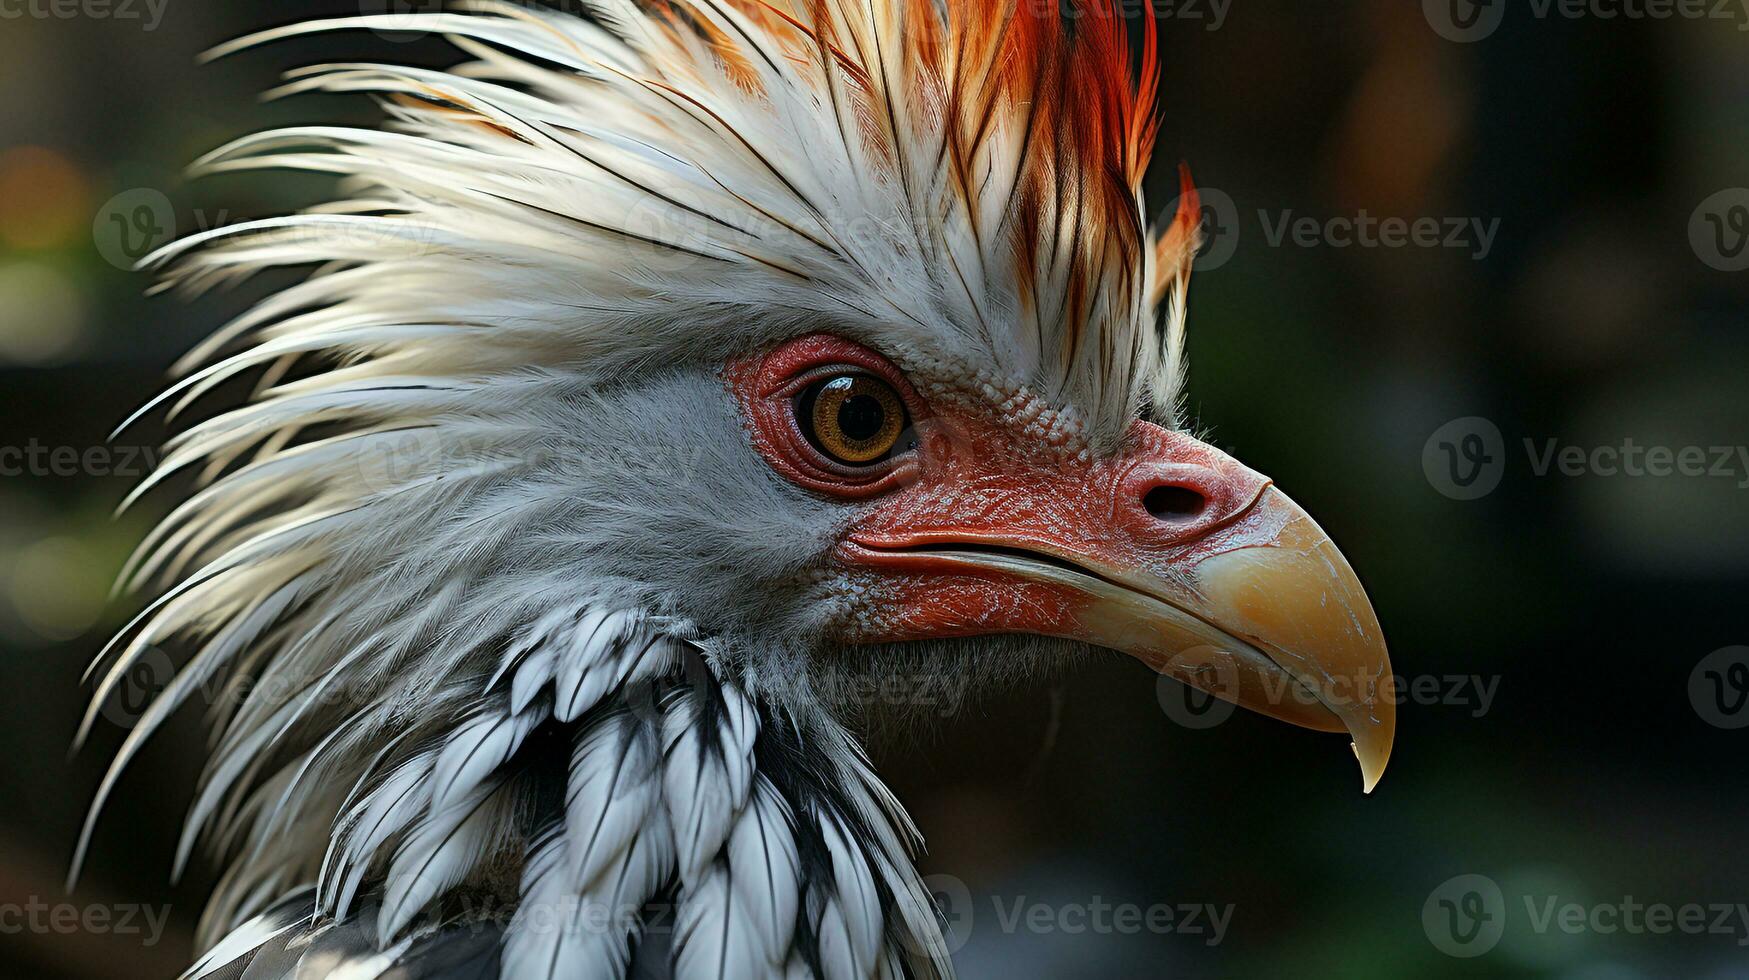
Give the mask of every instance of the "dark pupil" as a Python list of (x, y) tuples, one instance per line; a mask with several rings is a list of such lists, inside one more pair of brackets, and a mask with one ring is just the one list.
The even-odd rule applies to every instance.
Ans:
[(847, 398), (839, 409), (838, 422), (840, 430), (847, 439), (860, 442), (871, 440), (881, 432), (885, 424), (885, 408), (879, 400), (871, 396), (858, 394)]

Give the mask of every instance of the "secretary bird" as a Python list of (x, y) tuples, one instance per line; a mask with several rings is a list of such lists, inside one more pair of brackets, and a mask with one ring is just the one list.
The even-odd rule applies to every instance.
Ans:
[(882, 678), (923, 675), (1002, 685), (1111, 650), (1293, 724), (1350, 734), (1368, 792), (1386, 766), (1394, 725), (1387, 654), (1370, 604), (1350, 567), (1313, 520), (1261, 475), (1187, 433), (1182, 414), (1186, 301), (1201, 212), (1187, 174), (1175, 216), (1151, 233), (1141, 191), (1157, 126), (1153, 15), (1138, 66), (1115, 0), (587, 0), (579, 14), (478, 1), (445, 12), (314, 21), (270, 30), (213, 52), (338, 29), (432, 32), (469, 59), (451, 71), (355, 62), (295, 70), (280, 92), (374, 92), (389, 120), (381, 129), (310, 125), (245, 136), (198, 161), (200, 174), (279, 169), (339, 175), (344, 200), (192, 235), (146, 260), (167, 286), (195, 292), (277, 268), (311, 270), (188, 354), (178, 383), (144, 409), (183, 409), (233, 378), (257, 377), (254, 396), (183, 430), (137, 495), (185, 471), (196, 488), (143, 542), (122, 583), (158, 596), (94, 664), (98, 705), (156, 644), (175, 644), (188, 659), (126, 738), (98, 792), (92, 821), (143, 741), (194, 694), (214, 702), (218, 726), (176, 864), (205, 843), (225, 865), (204, 914), (192, 978), (949, 977), (941, 919), (913, 864), (919, 833), (865, 760), (856, 731), (883, 708), (856, 694)]

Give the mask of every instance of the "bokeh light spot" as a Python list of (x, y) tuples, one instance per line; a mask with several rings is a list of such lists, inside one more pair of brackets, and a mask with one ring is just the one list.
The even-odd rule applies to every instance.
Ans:
[(17, 556), (7, 595), (20, 621), (42, 639), (59, 642), (77, 638), (94, 626), (105, 605), (106, 595), (98, 558), (87, 545), (71, 537), (50, 537), (26, 547)]
[(17, 262), (0, 265), (0, 338), (0, 365), (15, 364), (42, 365), (56, 361), (77, 348), (85, 333), (86, 302), (67, 273), (42, 263)]
[(56, 151), (41, 146), (24, 146), (0, 152), (0, 240), (15, 249), (46, 249), (62, 247), (75, 241), (86, 228), (90, 208), (88, 182), (75, 164)]

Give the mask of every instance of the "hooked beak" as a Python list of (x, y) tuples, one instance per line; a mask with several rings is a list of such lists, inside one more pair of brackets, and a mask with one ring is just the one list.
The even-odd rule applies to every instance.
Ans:
[(1077, 471), (1054, 468), (1006, 474), (1012, 492), (984, 499), (966, 489), (991, 485), (986, 454), (974, 453), (922, 477), (903, 505), (873, 515), (852, 533), (843, 548), (846, 559), (892, 578), (898, 613), (875, 640), (1028, 632), (1078, 640), (1129, 654), (1156, 671), (1254, 711), (1304, 727), (1350, 734), (1368, 794), (1377, 785), (1389, 758), (1395, 722), (1389, 661), (1377, 618), (1352, 568), (1314, 520), (1266, 479), (1204, 443), (1138, 422), (1134, 448), (1119, 458)]

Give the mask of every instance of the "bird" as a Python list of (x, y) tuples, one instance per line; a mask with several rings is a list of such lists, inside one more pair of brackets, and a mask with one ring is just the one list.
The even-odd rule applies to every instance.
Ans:
[(1347, 734), (1370, 793), (1388, 761), (1395, 723), (1389, 661), (1377, 616), (1355, 572), (1316, 522), (1269, 479), (1197, 436), (1185, 407), (1187, 290), (1203, 237), (1200, 196), (1181, 166), (1177, 206), (1150, 217), (1143, 193), (1160, 122), (1155, 21), (1114, 0), (586, 0), (577, 11), (473, 0), (435, 11), (300, 21), (221, 45), (214, 59), (284, 39), (348, 31), (426, 33), (456, 52), (452, 69), (355, 60), (292, 70), (274, 94), (362, 93), (381, 107), (379, 126), (302, 125), (245, 135), (197, 160), (195, 175), (298, 172), (334, 178), (334, 198), (303, 211), (200, 230), (144, 259), (160, 290), (193, 295), (269, 273), (287, 280), (179, 361), (172, 384), (133, 416), (196, 414), (124, 505), (180, 478), (189, 488), (142, 542), (117, 584), (149, 600), (92, 664), (93, 714), (152, 650), (175, 649), (181, 664), (117, 749), (80, 838), (74, 874), (121, 771), (168, 716), (204, 700), (215, 728), (174, 863), (178, 874), (200, 854), (219, 866), (186, 978), (952, 977), (943, 920), (917, 867), (921, 835), (863, 750), (868, 724), (912, 712), (867, 692), (894, 678), (945, 678), (976, 692), (1033, 680), (1111, 654), (1303, 728)]

